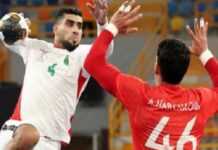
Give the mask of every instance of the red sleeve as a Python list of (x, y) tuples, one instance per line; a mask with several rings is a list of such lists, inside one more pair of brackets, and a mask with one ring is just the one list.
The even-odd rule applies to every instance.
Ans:
[(209, 59), (205, 66), (205, 67), (209, 74), (212, 80), (214, 87), (218, 87), (218, 63), (217, 59), (213, 57), (214, 58)]
[(209, 116), (213, 115), (214, 113), (218, 111), (218, 62), (216, 58), (214, 57), (213, 57), (209, 59), (205, 66), (205, 67), (209, 74), (213, 84), (214, 88), (213, 87), (212, 91), (210, 95), (205, 94), (207, 93), (206, 91), (202, 92), (202, 95), (204, 95), (206, 100), (204, 101), (203, 102), (203, 107), (205, 107), (205, 113)]
[(116, 80), (120, 72), (116, 67), (108, 63), (106, 59), (107, 50), (113, 38), (113, 34), (106, 30), (105, 30), (101, 32), (101, 33), (95, 41), (92, 46), (91, 50), (86, 59), (85, 62), (84, 66), (85, 68), (96, 81), (105, 89), (113, 95), (116, 96), (117, 94), (116, 84)]
[(215, 114), (218, 110), (218, 95), (217, 88), (211, 88), (213, 89), (205, 88), (199, 88), (197, 91), (199, 98), (200, 96), (201, 102), (201, 111), (204, 115), (205, 118), (208, 118)]
[(101, 86), (113, 95), (117, 97), (126, 107), (130, 109), (132, 108), (136, 108), (136, 105), (141, 104), (141, 103), (145, 97), (144, 97), (143, 93), (145, 85), (143, 81), (135, 77), (130, 76), (123, 74), (116, 68), (111, 64), (108, 63), (106, 57), (106, 53), (109, 45), (113, 38), (113, 36), (109, 31), (105, 30), (104, 29), (99, 36), (93, 44), (91, 50), (86, 59), (84, 65), (85, 69), (89, 72), (92, 77), (96, 79)]

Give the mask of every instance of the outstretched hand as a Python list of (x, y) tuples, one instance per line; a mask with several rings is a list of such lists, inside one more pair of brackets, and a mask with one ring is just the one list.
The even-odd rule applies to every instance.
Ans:
[(188, 25), (187, 27), (187, 31), (190, 36), (192, 39), (192, 46), (190, 48), (190, 52), (194, 54), (195, 55), (200, 56), (204, 51), (208, 49), (208, 41), (207, 37), (208, 27), (208, 22), (205, 22), (203, 18), (199, 19), (201, 20), (195, 19), (194, 26), (194, 30), (192, 30)]
[(131, 0), (129, 1), (125, 1), (121, 6), (113, 15), (110, 20), (110, 23), (114, 24), (118, 29), (119, 31), (119, 33), (128, 33), (133, 32), (138, 30), (138, 28), (136, 27), (129, 27), (129, 25), (130, 25), (142, 17), (142, 15), (139, 11), (141, 7), (140, 5), (136, 5), (135, 7), (135, 0)]
[(108, 5), (107, 1), (103, 0), (94, 0), (94, 3), (87, 2), (86, 4), (89, 9), (91, 13), (95, 18), (98, 24), (103, 25), (107, 22), (107, 17)]

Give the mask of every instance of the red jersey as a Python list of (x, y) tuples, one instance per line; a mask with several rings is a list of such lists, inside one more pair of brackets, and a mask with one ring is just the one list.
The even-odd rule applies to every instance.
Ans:
[[(187, 89), (178, 85), (164, 84), (157, 86), (153, 86), (133, 76), (127, 75), (122, 73), (116, 68), (107, 62), (105, 58), (106, 50), (114, 36), (109, 31), (104, 30), (94, 44), (86, 60), (85, 65), (86, 70), (108, 91), (119, 99), (126, 108), (128, 112), (132, 133), (134, 150), (149, 150), (153, 149), (158, 150), (194, 150), (199, 149), (199, 145), (205, 125), (209, 117), (213, 115), (218, 109), (218, 89), (200, 88)], [(212, 77), (213, 81), (216, 86), (218, 79), (218, 64), (216, 59), (212, 58), (206, 63), (206, 68)]]
[(179, 86), (176, 86), (164, 84), (159, 86), (152, 86), (134, 77), (128, 76), (129, 75), (120, 74), (117, 78), (116, 82), (117, 84), (117, 96), (127, 109), (129, 115), (133, 138), (134, 146), (136, 150), (141, 150), (150, 149), (161, 150), (165, 149), (167, 150), (171, 149), (182, 150), (186, 149), (189, 150), (196, 150), (200, 142), (200, 139), (203, 134), (204, 127), (209, 117), (213, 115), (218, 109), (218, 94), (213, 90), (204, 88), (194, 89), (186, 89)]

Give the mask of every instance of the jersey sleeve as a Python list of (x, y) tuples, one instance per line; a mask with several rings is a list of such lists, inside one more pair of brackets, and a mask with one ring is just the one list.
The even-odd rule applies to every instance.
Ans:
[[(91, 49), (92, 45), (91, 44), (89, 45), (83, 45), (79, 46), (78, 50), (80, 54), (79, 53), (80, 60), (80, 64), (81, 62), (83, 69), (82, 67), (82, 71), (81, 75), (86, 78), (89, 78), (90, 76), (88, 72), (86, 70), (84, 66), (85, 61), (87, 56), (89, 53)], [(114, 48), (113, 40), (109, 46), (106, 56), (107, 58), (112, 55), (113, 51), (113, 46)]]
[(28, 57), (30, 53), (30, 52), (34, 50), (35, 51), (47, 52), (51, 51), (55, 49), (51, 43), (41, 40), (30, 38), (25, 38), (27, 39), (17, 41), (17, 42), (12, 45), (6, 45), (7, 48), (13, 52), (14, 52), (21, 56), (22, 57), (25, 64), (27, 63)]
[(201, 102), (201, 113), (203, 113), (203, 116), (207, 118), (212, 116), (212, 115), (218, 111), (218, 89), (216, 88), (199, 88), (197, 91), (199, 98), (200, 96)]
[(146, 104), (147, 99), (146, 97), (146, 93), (149, 89), (149, 84), (144, 81), (136, 77), (130, 75), (124, 74), (120, 74), (117, 78), (116, 87), (117, 85), (117, 95), (119, 99), (125, 106), (128, 110), (133, 110), (137, 108), (137, 106), (141, 105)]
[(7, 49), (17, 54), (22, 57), (24, 64), (28, 63), (27, 62), (30, 51), (30, 49), (29, 49), (23, 45), (16, 44), (12, 45), (6, 46)]
[[(91, 49), (92, 45), (92, 44), (88, 45), (82, 45), (83, 49), (82, 47), (83, 51), (82, 49), (81, 53), (80, 57), (81, 55), (81, 62), (84, 67), (84, 65), (84, 63), (87, 56)], [(114, 42), (113, 39), (109, 46), (107, 52), (106, 56), (107, 58), (111, 56), (113, 52), (114, 48)], [(108, 24), (102, 25), (97, 24), (97, 37), (99, 36), (101, 32), (105, 29)], [(82, 76), (88, 78), (90, 75), (89, 74), (85, 69), (83, 66), (82, 72)]]
[(85, 63), (85, 67), (88, 72), (97, 80), (100, 85), (110, 93), (118, 98), (125, 106), (128, 110), (131, 109), (137, 108), (138, 105), (142, 104), (145, 98), (145, 90), (147, 87), (145, 83), (141, 80), (135, 77), (123, 74), (120, 70), (111, 64), (110, 64), (106, 58), (106, 55), (107, 49), (109, 45), (113, 38), (113, 34), (109, 31), (108, 30), (104, 30), (96, 40), (93, 45), (90, 52), (87, 57)]
[(206, 116), (209, 116), (218, 111), (218, 95), (217, 97), (218, 91), (218, 62), (216, 58), (213, 55), (210, 50), (206, 50), (200, 55), (200, 59), (202, 63), (207, 71), (212, 81), (213, 85), (213, 89), (202, 89), (199, 95), (201, 96), (202, 100), (202, 106), (204, 111), (203, 111)]
[(213, 57), (209, 59), (205, 65), (205, 68), (208, 72), (211, 78), (212, 82), (214, 86), (214, 87), (218, 87), (218, 60), (214, 57)]
[[(107, 58), (111, 56), (113, 52), (114, 48), (114, 41), (113, 39), (109, 46), (107, 52), (106, 56)], [(108, 24), (109, 23), (107, 23), (103, 25), (99, 25), (97, 22), (97, 36), (99, 36), (102, 31), (105, 30)]]

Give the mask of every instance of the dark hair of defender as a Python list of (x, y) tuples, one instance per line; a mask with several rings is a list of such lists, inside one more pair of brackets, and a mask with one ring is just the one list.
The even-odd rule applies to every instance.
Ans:
[(161, 75), (163, 81), (172, 84), (179, 84), (182, 80), (184, 76), (187, 71), (190, 61), (190, 52), (188, 47), (182, 42), (178, 40), (172, 39), (165, 39), (167, 40), (163, 40), (159, 45), (157, 54), (158, 58), (157, 62), (160, 67), (160, 71)]

